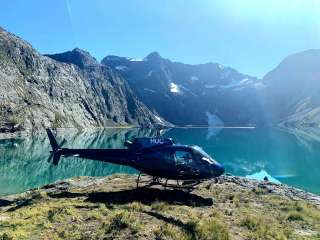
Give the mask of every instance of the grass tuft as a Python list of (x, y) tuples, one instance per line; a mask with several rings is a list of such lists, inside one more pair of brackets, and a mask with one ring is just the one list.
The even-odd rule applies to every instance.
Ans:
[(227, 240), (231, 239), (230, 236), (228, 228), (226, 224), (219, 220), (211, 217), (211, 218), (206, 219), (198, 224), (196, 230), (197, 228), (197, 234), (198, 238), (196, 239), (207, 240)]
[(304, 221), (304, 217), (303, 216), (300, 212), (294, 211), (290, 212), (289, 211), (287, 218), (285, 218), (289, 221)]

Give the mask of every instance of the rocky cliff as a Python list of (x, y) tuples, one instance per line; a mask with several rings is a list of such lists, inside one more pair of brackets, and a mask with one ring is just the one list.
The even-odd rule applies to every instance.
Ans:
[(36, 130), (46, 127), (75, 127), (79, 128), (121, 125), (148, 125), (160, 123), (164, 123), (161, 118), (157, 116), (141, 103), (121, 76), (110, 68), (99, 63), (87, 53), (79, 49), (60, 55), (46, 56), (41, 55), (28, 43), (16, 36), (0, 28), (0, 131), (12, 131), (23, 129), (30, 131)]

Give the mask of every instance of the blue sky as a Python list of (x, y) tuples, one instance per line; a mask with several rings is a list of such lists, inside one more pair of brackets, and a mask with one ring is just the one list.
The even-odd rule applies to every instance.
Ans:
[(54, 53), (66, 51), (78, 47), (88, 51), (99, 60), (110, 54), (122, 56), (142, 58), (152, 51), (157, 51), (164, 57), (177, 61), (194, 64), (199, 63), (216, 62), (233, 67), (241, 72), (261, 77), (267, 72), (273, 68), (285, 57), (290, 54), (312, 48), (320, 48), (320, 1), (315, 0), (170, 0), (29, 0), (1, 1), (0, 17), (0, 25), (28, 41), (38, 50), (42, 53)]

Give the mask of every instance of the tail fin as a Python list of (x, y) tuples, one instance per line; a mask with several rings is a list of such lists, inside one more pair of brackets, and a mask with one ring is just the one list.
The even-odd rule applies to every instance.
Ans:
[(46, 131), (51, 145), (53, 152), (57, 151), (59, 147), (59, 146), (53, 134), (49, 128), (47, 128)]
[(59, 150), (53, 153), (53, 162), (52, 160), (53, 165), (58, 165), (58, 164), (60, 160), (61, 154), (61, 150)]
[(46, 129), (46, 130), (52, 149), (51, 153), (48, 159), (48, 162), (51, 162), (52, 159), (54, 161), (52, 161), (54, 165), (58, 165), (60, 158), (62, 154), (62, 149), (60, 148), (63, 144), (65, 141), (65, 140), (59, 145), (56, 140), (53, 134), (50, 129)]

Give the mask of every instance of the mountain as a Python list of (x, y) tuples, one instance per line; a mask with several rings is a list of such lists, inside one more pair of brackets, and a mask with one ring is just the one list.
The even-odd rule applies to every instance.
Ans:
[(225, 125), (239, 125), (260, 124), (264, 123), (264, 117), (261, 105), (261, 100), (259, 92), (264, 86), (262, 81), (254, 77), (240, 73), (234, 69), (229, 67), (225, 67), (216, 63), (212, 63), (193, 65), (174, 62), (161, 57), (159, 53), (153, 52), (143, 59), (139, 59), (113, 56), (106, 56), (101, 63), (111, 67), (119, 72), (128, 82), (141, 101), (149, 107), (157, 112), (167, 120), (175, 124), (194, 124)]
[(26, 129), (30, 131), (42, 129), (44, 127), (76, 127), (80, 128), (89, 127), (123, 125), (148, 125), (165, 123), (162, 119), (146, 107), (135, 95), (128, 84), (118, 73), (107, 66), (100, 64), (88, 53), (79, 49), (64, 53), (44, 56), (40, 54), (29, 44), (20, 38), (0, 28), (0, 131), (13, 131), (19, 129)]
[(294, 54), (287, 57), (261, 80), (239, 72), (232, 68), (213, 63), (193, 65), (170, 61), (155, 51), (142, 59), (122, 57), (110, 55), (105, 57), (100, 63), (87, 52), (78, 48), (60, 54), (41, 55), (29, 44), (20, 38), (0, 28), (0, 132), (22, 130), (34, 131), (47, 127), (75, 127), (79, 128), (124, 125), (135, 125), (148, 126), (156, 124), (169, 125), (169, 122), (182, 125), (202, 125), (207, 124), (216, 126), (271, 125), (279, 125), (287, 127), (301, 127), (320, 126), (320, 50), (310, 50)]
[(275, 69), (271, 71), (263, 78), (263, 82), (266, 87), (264, 91), (266, 103), (265, 104), (265, 108), (269, 110), (271, 118), (270, 121), (289, 127), (307, 127), (320, 126), (320, 50), (309, 50), (291, 55), (284, 59)]

